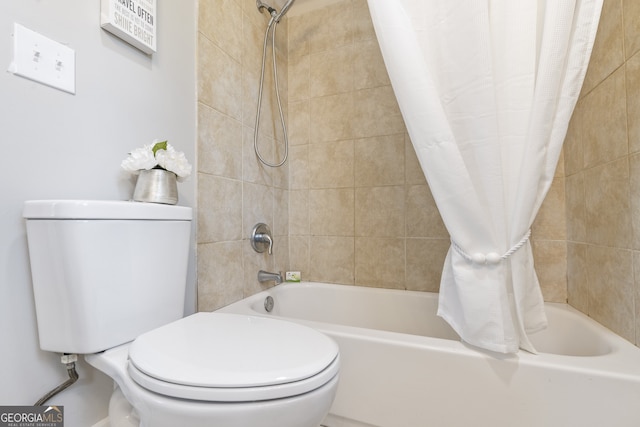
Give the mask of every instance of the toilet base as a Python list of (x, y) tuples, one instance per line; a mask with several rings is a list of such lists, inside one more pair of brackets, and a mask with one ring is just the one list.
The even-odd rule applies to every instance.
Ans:
[(337, 389), (338, 381), (337, 375), (322, 387), (301, 395), (286, 398), (253, 402), (230, 403), (218, 402), (205, 402), (167, 397), (144, 389), (130, 378), (127, 371), (128, 344), (98, 354), (85, 356), (87, 362), (112, 378), (118, 386), (112, 396), (109, 413), (112, 427), (173, 427), (177, 426), (192, 427), (210, 427), (214, 426), (235, 427), (317, 427), (328, 413)]
[(251, 403), (252, 408), (240, 407), (245, 404), (234, 405), (233, 412), (223, 408), (216, 414), (203, 412), (204, 419), (195, 419), (193, 412), (188, 415), (182, 414), (154, 413), (146, 423), (141, 422), (136, 411), (126, 399), (120, 388), (116, 387), (112, 396), (109, 407), (109, 419), (110, 427), (174, 427), (178, 425), (186, 427), (212, 427), (216, 426), (233, 427), (318, 427), (329, 411), (330, 404), (323, 407), (313, 404), (302, 406), (297, 398), (282, 399), (278, 401), (268, 401), (258, 407)]

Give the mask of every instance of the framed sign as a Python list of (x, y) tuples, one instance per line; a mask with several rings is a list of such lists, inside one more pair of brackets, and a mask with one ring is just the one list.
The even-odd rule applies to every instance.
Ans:
[(156, 4), (157, 0), (101, 0), (101, 27), (144, 52), (148, 54), (153, 54), (156, 50)]

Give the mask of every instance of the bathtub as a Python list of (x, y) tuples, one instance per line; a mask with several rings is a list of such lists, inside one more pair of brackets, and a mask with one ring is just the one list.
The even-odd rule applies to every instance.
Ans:
[[(329, 416), (323, 424), (330, 427), (378, 426), (383, 427), (604, 427), (640, 427), (640, 350), (583, 314), (564, 304), (546, 304), (550, 328), (531, 337), (540, 354), (534, 355), (523, 351), (510, 356), (481, 351), (463, 343), (448, 325), (436, 316), (437, 294), (305, 282), (282, 284), (223, 308), (218, 311), (283, 318), (313, 327), (332, 337), (340, 347), (342, 364), (339, 388)], [(270, 296), (274, 303), (271, 313), (265, 309), (265, 299)]]

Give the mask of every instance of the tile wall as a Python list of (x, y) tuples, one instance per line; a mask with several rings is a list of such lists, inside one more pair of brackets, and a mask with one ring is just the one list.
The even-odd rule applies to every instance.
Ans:
[[(257, 13), (254, 0), (203, 0), (199, 1), (198, 64), (198, 310), (212, 310), (263, 289), (254, 277), (260, 268), (271, 270), (301, 270), (304, 279), (339, 283), (412, 290), (437, 291), (442, 264), (449, 245), (448, 235), (436, 208), (406, 132), (375, 38), (366, 0), (342, 0), (329, 7), (286, 18), (278, 28), (277, 42), (280, 80), (290, 137), (290, 158), (286, 168), (273, 169), (260, 166), (252, 150), (263, 34), (268, 17)], [(537, 269), (546, 301), (567, 300), (567, 231), (565, 209), (565, 173), (562, 161), (556, 179), (533, 227), (533, 246)], [(266, 94), (259, 144), (267, 156), (281, 155), (282, 139), (273, 95)], [(271, 257), (254, 253), (247, 240), (253, 225), (260, 221), (270, 224), (276, 237), (275, 254)], [(273, 75), (268, 71), (266, 88), (273, 88)]]
[[(437, 210), (407, 134), (383, 62), (370, 18), (366, 0), (343, 0), (329, 7), (289, 18), (289, 112), (292, 149), (290, 184), (290, 252), (292, 268), (301, 270), (305, 278), (312, 280), (413, 290), (437, 291), (443, 262), (449, 246), (449, 237)], [(537, 267), (545, 298), (550, 301), (566, 301), (566, 244), (564, 202), (564, 175), (561, 167), (533, 229), (533, 244)]]
[(565, 156), (568, 256), (568, 302), (633, 343), (640, 344), (640, 3), (636, 0), (605, 0), (600, 24), (589, 69), (565, 144)]
[[(288, 167), (273, 169), (260, 165), (253, 152), (253, 141), (262, 53), (263, 35), (269, 15), (258, 13), (255, 0), (199, 0), (198, 62), (198, 255), (198, 309), (202, 311), (212, 310), (262, 290), (264, 286), (257, 282), (256, 275), (259, 269), (275, 270), (288, 268)], [(259, 145), (263, 156), (275, 161), (281, 155), (282, 135), (279, 126), (277, 109), (273, 92), (265, 90), (260, 128)], [(255, 253), (247, 240), (253, 227), (258, 222), (266, 223), (271, 227), (275, 242), (273, 256)], [(287, 106), (287, 22), (278, 26), (277, 46), (280, 87), (285, 110)], [(273, 75), (269, 66), (265, 79), (265, 88), (273, 89)]]

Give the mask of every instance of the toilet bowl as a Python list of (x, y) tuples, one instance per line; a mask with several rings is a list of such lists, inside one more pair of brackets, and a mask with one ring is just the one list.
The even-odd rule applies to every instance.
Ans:
[(332, 340), (312, 329), (281, 320), (220, 313), (198, 313), (144, 334), (132, 342), (100, 353), (84, 356), (88, 363), (113, 378), (118, 386), (112, 397), (110, 416), (111, 427), (140, 425), (157, 427), (188, 426), (317, 427), (329, 410), (338, 385), (339, 357), (337, 346)]
[(192, 211), (186, 207), (115, 201), (46, 200), (25, 202), (23, 215), (26, 220), (40, 347), (46, 351), (84, 355), (87, 362), (113, 379), (116, 385), (109, 407), (110, 425), (114, 427), (216, 427), (317, 427), (328, 412), (337, 389), (340, 362), (338, 346), (332, 339), (311, 328), (282, 320), (226, 313), (198, 313), (182, 318), (185, 292)]

